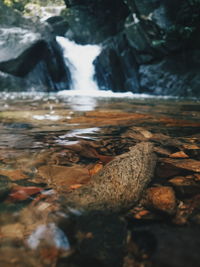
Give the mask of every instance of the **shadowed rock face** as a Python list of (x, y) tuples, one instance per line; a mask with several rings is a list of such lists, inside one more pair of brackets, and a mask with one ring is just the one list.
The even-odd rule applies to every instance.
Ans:
[(66, 14), (66, 18), (69, 24), (69, 30), (66, 34), (67, 37), (73, 39), (77, 42), (82, 44), (93, 43), (99, 43), (110, 37), (115, 35), (123, 29), (123, 24), (125, 19), (129, 13), (129, 9), (122, 0), (98, 0), (94, 1), (88, 0), (71, 1), (65, 0), (66, 4), (69, 8)]
[[(158, 95), (191, 96), (200, 96), (199, 84), (200, 76), (199, 72), (200, 66), (200, 58), (195, 56), (200, 43), (199, 33), (200, 29), (199, 24), (200, 4), (198, 0), (193, 1), (169, 0), (101, 0), (94, 1), (89, 0), (64, 0), (69, 9), (67, 19), (69, 22), (69, 28), (67, 36), (81, 43), (98, 43), (103, 41), (103, 50), (95, 62), (96, 74), (96, 79), (101, 90), (112, 90), (117, 92), (130, 91), (137, 93), (148, 93)], [(188, 62), (192, 63), (188, 69)]]
[(83, 209), (87, 211), (97, 210), (108, 211), (122, 211), (127, 209), (137, 202), (146, 186), (150, 181), (153, 175), (156, 162), (156, 158), (153, 152), (153, 147), (151, 143), (141, 143), (129, 149), (131, 151), (117, 157), (103, 168), (98, 174), (93, 177), (91, 182), (85, 186), (82, 187), (67, 195), (67, 202), (66, 206), (78, 209)]

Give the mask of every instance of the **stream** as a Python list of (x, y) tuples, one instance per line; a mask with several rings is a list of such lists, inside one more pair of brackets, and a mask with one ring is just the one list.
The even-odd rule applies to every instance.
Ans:
[[(157, 97), (143, 94), (123, 93), (114, 93), (110, 91), (100, 91), (94, 79), (95, 71), (93, 63), (101, 51), (101, 47), (96, 45), (79, 45), (63, 37), (56, 37), (63, 51), (65, 62), (70, 71), (72, 80), (71, 87), (57, 93), (27, 92), (18, 93), (1, 91), (0, 96), (0, 244), (0, 262), (2, 267), (19, 266), (42, 267), (47, 266), (72, 267), (93, 266), (114, 267), (167, 266), (172, 267), (199, 266), (200, 228), (200, 100), (168, 97)], [(103, 210), (89, 212), (83, 209), (78, 209), (67, 206), (69, 193), (91, 184), (101, 171), (105, 170), (109, 163), (141, 142), (150, 142), (153, 146), (153, 153), (157, 155), (156, 167), (152, 179), (136, 204), (130, 209), (123, 212), (110, 212)], [(112, 187), (114, 191), (118, 191), (118, 185)]]
[[(129, 266), (149, 266), (155, 262), (161, 267), (167, 256), (167, 266), (182, 266), (184, 257), (180, 253), (186, 254), (186, 263), (190, 262), (193, 267), (199, 258), (198, 254), (200, 213), (199, 209), (200, 167), (200, 112), (198, 100), (163, 98), (153, 98), (149, 96), (140, 96), (128, 94), (114, 94), (108, 91), (106, 96), (92, 96), (85, 93), (81, 95), (75, 91), (66, 91), (58, 93), (0, 93), (0, 100), (0, 213), (0, 226), (1, 246), (0, 261), (2, 266)], [(124, 226), (117, 215), (96, 215), (91, 214), (81, 220), (79, 211), (71, 210), (71, 214), (68, 218), (63, 209), (62, 195), (88, 183), (94, 174), (104, 167), (114, 157), (128, 151), (130, 147), (142, 141), (148, 141), (153, 143), (159, 159), (154, 178), (148, 189), (149, 196), (153, 188), (165, 188), (166, 199), (152, 200), (150, 196), (148, 201), (144, 199), (129, 212), (122, 216), (126, 222), (126, 232)], [(173, 251), (174, 257), (169, 256)], [(165, 254), (161, 248), (165, 247)]]

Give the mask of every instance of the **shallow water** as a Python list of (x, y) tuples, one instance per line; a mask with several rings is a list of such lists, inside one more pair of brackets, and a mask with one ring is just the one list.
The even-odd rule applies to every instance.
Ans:
[[(90, 178), (90, 172), (96, 172), (95, 168), (99, 167), (112, 157), (127, 151), (129, 147), (139, 142), (149, 140), (157, 145), (164, 144), (169, 137), (184, 142), (189, 146), (195, 145), (199, 147), (200, 127), (200, 101), (196, 100), (165, 98), (154, 98), (146, 96), (140, 97), (129, 94), (113, 95), (105, 97), (98, 96), (78, 95), (69, 92), (54, 94), (13, 94), (1, 93), (0, 98), (0, 199), (0, 223), (2, 243), (0, 261), (6, 266), (56, 266), (60, 253), (53, 254), (53, 264), (50, 256), (40, 251), (39, 263), (34, 253), (38, 243), (38, 236), (48, 236), (52, 243), (52, 247), (57, 249), (64, 248), (63, 258), (68, 256), (69, 244), (63, 231), (53, 224), (45, 224), (49, 215), (52, 211), (52, 204), (59, 213), (59, 194), (87, 183)], [(33, 215), (32, 208), (40, 210), (43, 216)], [(29, 260), (24, 254), (29, 253)], [(100, 155), (108, 157), (106, 159), (98, 156)]]

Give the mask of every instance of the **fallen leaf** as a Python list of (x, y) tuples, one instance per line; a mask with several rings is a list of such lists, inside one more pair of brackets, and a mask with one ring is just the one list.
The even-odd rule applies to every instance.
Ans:
[(73, 190), (80, 188), (82, 185), (83, 184), (73, 184), (75, 185), (70, 185), (70, 187), (69, 188)]
[(99, 163), (95, 164), (91, 169), (90, 167), (89, 172), (90, 176), (92, 176), (99, 172), (103, 167), (103, 164)]
[(170, 150), (162, 147), (155, 147), (154, 150), (155, 152), (163, 156), (169, 156), (171, 154)]
[(147, 210), (144, 210), (140, 211), (138, 213), (134, 214), (134, 218), (139, 219), (141, 219), (150, 213), (151, 212)]
[(5, 225), (1, 227), (0, 226), (1, 237), (6, 238), (17, 238), (22, 239), (24, 236), (25, 227), (22, 224), (18, 223), (14, 223), (16, 224), (11, 224)]
[(189, 156), (183, 151), (179, 151), (170, 155), (168, 156), (171, 158), (189, 158)]
[(98, 157), (100, 160), (104, 165), (108, 163), (114, 159), (114, 157), (112, 156), (107, 156), (98, 154)]
[(194, 174), (195, 178), (195, 180), (200, 181), (200, 174)]
[(177, 168), (183, 169), (195, 172), (200, 172), (200, 161), (199, 161), (192, 159), (176, 159), (167, 158), (160, 160), (164, 163), (166, 163), (173, 166)]
[(179, 177), (175, 177), (169, 180), (170, 183), (177, 186), (184, 186), (191, 185), (195, 185), (195, 181), (194, 180), (190, 178), (190, 176), (183, 177), (181, 176), (177, 176)]
[(0, 175), (6, 176), (9, 177), (10, 180), (15, 181), (19, 180), (26, 179), (28, 178), (26, 174), (23, 174), (25, 173), (21, 170), (0, 170)]
[(15, 186), (12, 188), (7, 200), (10, 201), (23, 201), (30, 198), (33, 194), (34, 195), (39, 193), (44, 190), (41, 188), (32, 186), (28, 187), (19, 186)]
[(192, 150), (199, 150), (200, 148), (200, 146), (193, 144), (183, 144), (183, 148), (185, 149)]

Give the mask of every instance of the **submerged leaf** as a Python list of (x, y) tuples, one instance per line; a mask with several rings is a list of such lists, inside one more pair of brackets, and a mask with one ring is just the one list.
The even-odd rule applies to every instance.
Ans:
[(18, 186), (14, 186), (16, 187), (13, 187), (9, 195), (8, 200), (11, 201), (23, 201), (28, 199), (33, 195), (40, 193), (42, 190), (43, 192), (43, 188), (36, 187), (32, 186), (28, 187)]

